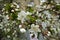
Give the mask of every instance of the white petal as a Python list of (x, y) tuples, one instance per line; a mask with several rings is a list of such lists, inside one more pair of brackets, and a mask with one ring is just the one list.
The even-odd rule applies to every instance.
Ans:
[(19, 25), (19, 28), (23, 27), (21, 26), (23, 25)]
[(23, 28), (21, 28), (20, 31), (21, 33), (25, 33), (27, 31)]

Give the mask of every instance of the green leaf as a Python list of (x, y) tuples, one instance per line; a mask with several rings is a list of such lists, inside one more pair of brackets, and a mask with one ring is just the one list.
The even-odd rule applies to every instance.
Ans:
[(33, 12), (33, 8), (29, 7), (28, 6), (27, 11), (28, 11), (32, 13)]
[(56, 5), (56, 10), (60, 10), (60, 5)]
[(12, 15), (12, 20), (16, 20), (17, 16), (18, 18), (17, 14), (13, 13), (12, 13), (11, 17)]
[(33, 17), (29, 15), (28, 18), (29, 18), (31, 22), (36, 22), (34, 21), (38, 18), (34, 17)]
[(5, 7), (6, 10), (10, 10), (11, 6), (10, 8), (11, 4), (9, 3), (7, 3)]

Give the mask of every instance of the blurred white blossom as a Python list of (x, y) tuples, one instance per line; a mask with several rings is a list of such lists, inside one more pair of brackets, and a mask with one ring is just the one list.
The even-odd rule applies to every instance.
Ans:
[(27, 31), (23, 28), (21, 28), (20, 31), (21, 33), (25, 33)]
[(47, 36), (50, 36), (51, 34), (49, 31), (48, 32)]
[(39, 30), (39, 25), (31, 24), (31, 29), (29, 29), (35, 32), (41, 32), (40, 28)]
[(19, 9), (15, 9), (15, 11), (19, 11)]
[(28, 15), (31, 13), (27, 12), (27, 13), (24, 11), (20, 11), (22, 12), (18, 13), (18, 18), (16, 19), (21, 20), (22, 24), (24, 22), (27, 16)]
[(10, 16), (6, 15), (6, 18), (9, 19), (9, 17)]
[(14, 12), (14, 10), (11, 10), (11, 12)]
[(10, 30), (10, 28), (7, 28), (7, 32), (11, 31)]
[(21, 26), (23, 25), (19, 25), (19, 28), (23, 27)]
[(48, 0), (40, 0), (40, 2), (46, 2)]
[(13, 3), (11, 6), (12, 7), (14, 7)]
[(20, 8), (19, 4), (18, 6), (17, 4), (17, 8)]
[(10, 35), (7, 35), (7, 38), (10, 38)]

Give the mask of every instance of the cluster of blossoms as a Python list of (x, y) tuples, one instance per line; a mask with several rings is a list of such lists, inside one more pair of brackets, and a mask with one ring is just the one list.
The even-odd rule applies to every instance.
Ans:
[[(2, 14), (0, 14), (0, 16), (1, 18), (0, 18), (0, 25), (1, 27), (0, 28), (2, 30), (3, 33), (1, 34), (4, 35), (4, 38), (8, 37), (7, 38), (11, 38), (11, 40), (18, 40), (18, 37), (20, 37), (19, 34), (21, 34), (21, 33), (23, 34), (27, 32), (27, 30), (29, 30), (29, 32), (32, 32), (32, 31), (37, 34), (37, 33), (42, 33), (43, 34), (43, 36), (54, 36), (55, 37), (59, 32), (60, 31), (60, 20), (59, 20), (59, 14), (60, 12), (59, 11), (60, 11), (59, 7), (56, 7), (59, 6), (59, 5), (56, 4), (56, 5), (52, 3), (50, 4), (50, 3), (48, 4), (48, 3), (42, 3), (39, 6), (36, 6), (36, 9), (38, 9), (36, 11), (31, 8), (31, 7), (27, 7), (30, 8), (28, 11), (23, 11), (23, 10), (20, 10), (20, 8), (18, 4), (14, 2), (13, 3), (4, 4), (4, 8), (2, 10), (3, 13)], [(33, 12), (30, 12), (31, 10), (33, 10)], [(58, 8), (59, 10), (55, 9)], [(42, 2), (45, 2), (45, 1), (42, 1)], [(45, 4), (43, 5), (43, 4)], [(16, 39), (17, 38), (17, 39)]]
[[(4, 8), (2, 10), (3, 13), (1, 13), (7, 17), (7, 19), (15, 19), (13, 17), (15, 16), (16, 17), (18, 16), (16, 16), (18, 12), (20, 12), (20, 7), (17, 3), (13, 2), (14, 3), (8, 3), (4, 4)], [(12, 17), (10, 16), (14, 16)], [(10, 13), (10, 14), (9, 15), (9, 13)]]
[[(60, 8), (59, 8), (60, 6), (59, 5), (60, 5), (60, 4), (53, 3), (53, 1), (51, 1), (51, 3), (46, 3), (45, 1), (44, 3), (40, 3), (40, 5), (36, 5), (36, 9), (37, 9), (36, 13), (33, 16), (38, 18), (35, 21), (34, 25), (38, 25), (37, 28), (36, 27), (34, 28), (34, 26), (30, 28), (33, 29), (32, 31), (36, 32), (37, 31), (37, 32), (42, 32), (45, 37), (46, 35), (50, 37), (53, 36), (55, 37), (56, 35), (58, 36), (58, 35), (60, 35), (59, 30), (60, 28), (59, 27), (60, 27), (59, 23), (60, 24), (60, 19), (59, 19), (60, 17), (59, 17), (60, 16), (59, 13), (60, 13), (60, 11), (59, 10), (60, 10)], [(56, 6), (59, 6), (59, 7)], [(59, 9), (57, 10), (57, 9)], [(37, 29), (38, 28), (38, 30)], [(57, 8), (57, 9), (56, 9)], [(32, 24), (31, 24), (32, 25)], [(39, 26), (39, 27), (38, 27)], [(40, 29), (40, 30), (39, 29)], [(39, 30), (39, 31), (38, 30)], [(58, 34), (58, 35), (57, 35)], [(57, 38), (58, 39), (58, 38)]]
[[(7, 5), (11, 8), (11, 12), (19, 11), (19, 5), (15, 3), (11, 4), (13, 3), (9, 4), (8, 3), (3, 5), (6, 7), (7, 7)], [(9, 13), (9, 12), (8, 8), (3, 8), (2, 11), (6, 11), (3, 13)]]
[[(25, 29), (20, 27), (19, 24), (21, 24), (19, 20), (17, 20), (18, 14), (20, 11), (20, 7), (17, 3), (13, 2), (14, 3), (8, 3), (4, 4), (4, 8), (2, 9), (2, 13), (0, 15), (0, 28), (1, 32), (0, 33), (2, 37), (2, 39), (0, 40), (16, 40), (21, 39), (17, 36), (19, 36), (19, 32), (20, 33), (23, 33), (27, 31)], [(21, 35), (22, 34), (20, 34), (20, 35)]]

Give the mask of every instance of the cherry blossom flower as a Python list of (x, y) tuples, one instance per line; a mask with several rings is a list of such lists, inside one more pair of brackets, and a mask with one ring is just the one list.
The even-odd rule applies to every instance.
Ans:
[(21, 28), (20, 31), (21, 33), (25, 33), (27, 31), (23, 28)]

